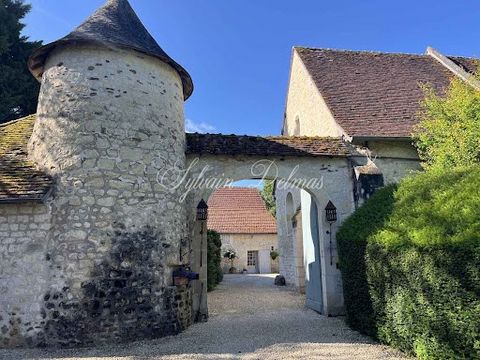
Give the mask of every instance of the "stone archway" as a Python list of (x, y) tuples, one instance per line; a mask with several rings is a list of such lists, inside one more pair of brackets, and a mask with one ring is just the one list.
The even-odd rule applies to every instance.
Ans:
[[(207, 199), (216, 188), (224, 183), (222, 179), (226, 182), (233, 182), (246, 179), (275, 179), (286, 186), (293, 185), (306, 191), (311, 197), (319, 209), (323, 209), (330, 200), (336, 204), (340, 224), (354, 209), (353, 193), (347, 190), (354, 188), (347, 157), (327, 156), (277, 156), (269, 154), (268, 156), (252, 155), (205, 154), (191, 153), (187, 156), (187, 169), (186, 182), (190, 185), (185, 188), (186, 196), (188, 223), (192, 240), (192, 250), (193, 258), (202, 252), (196, 250), (200, 245), (196, 231), (195, 213), (196, 205), (203, 199)], [(343, 313), (343, 292), (340, 272), (337, 265), (337, 257), (335, 243), (331, 249), (325, 232), (326, 224), (322, 211), (318, 211), (316, 219), (319, 225), (319, 255), (321, 259), (322, 308), (317, 310), (328, 315), (338, 315)], [(206, 268), (198, 266), (199, 262), (192, 259), (193, 270), (201, 273), (206, 279)], [(327, 258), (330, 253), (334, 256), (335, 262)], [(206, 298), (206, 293), (198, 294), (202, 299)]]
[[(278, 211), (277, 212), (277, 219), (280, 219), (279, 227), (283, 227), (284, 233), (280, 231), (279, 238), (283, 252), (282, 257), (282, 267), (281, 272), (288, 282), (294, 285), (297, 290), (301, 293), (305, 293), (305, 280), (306, 276), (305, 269), (305, 251), (303, 235), (303, 221), (301, 205), (301, 190), (293, 189), (283, 193), (276, 194)], [(284, 199), (285, 205), (282, 204)]]

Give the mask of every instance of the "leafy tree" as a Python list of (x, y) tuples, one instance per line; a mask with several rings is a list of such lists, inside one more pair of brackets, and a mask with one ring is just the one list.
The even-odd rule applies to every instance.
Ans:
[(261, 195), (266, 205), (269, 212), (275, 217), (276, 215), (276, 203), (274, 195), (275, 183), (275, 181), (271, 180), (267, 180), (264, 182), (264, 186), (261, 192)]
[(39, 87), (37, 80), (29, 73), (27, 66), (27, 61), (29, 56), (33, 50), (41, 46), (41, 42), (29, 42), (27, 37), (21, 35), (21, 32), (25, 25), (20, 22), (31, 9), (30, 5), (24, 4), (23, 0), (0, 0), (0, 123), (8, 121), (34, 113), (36, 110)]
[(423, 103), (423, 108), (421, 112), (421, 121), (414, 131), (414, 136), (419, 153), (427, 168), (448, 168), (478, 164), (480, 160), (480, 91), (459, 79), (454, 79), (451, 83), (444, 96), (440, 96), (435, 93), (432, 87), (425, 87), (426, 98)]

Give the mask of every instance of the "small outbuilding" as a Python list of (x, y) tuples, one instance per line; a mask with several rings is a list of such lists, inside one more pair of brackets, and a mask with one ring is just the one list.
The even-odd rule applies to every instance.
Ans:
[(218, 190), (213, 193), (208, 202), (209, 209), (208, 228), (220, 232), (222, 243), (222, 256), (229, 251), (233, 251), (236, 255), (234, 260), (223, 257), (222, 267), (225, 273), (232, 272), (265, 273), (278, 272), (278, 260), (275, 255), (278, 245), (276, 221), (274, 217), (267, 209), (258, 189), (254, 188), (226, 187)]

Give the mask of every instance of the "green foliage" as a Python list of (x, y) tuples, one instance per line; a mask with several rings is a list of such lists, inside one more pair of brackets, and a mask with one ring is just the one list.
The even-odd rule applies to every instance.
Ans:
[(221, 247), (222, 245), (219, 233), (213, 230), (208, 230), (207, 237), (208, 246), (207, 251), (207, 290), (210, 291), (214, 289), (223, 279), (223, 272), (221, 268)]
[(447, 359), (480, 358), (480, 248), (441, 246), (427, 248), (414, 246), (399, 248), (390, 248), (374, 242), (367, 245), (367, 275), (370, 286), (369, 290), (377, 328), (377, 337), (381, 341), (424, 359)]
[(397, 189), (387, 188), (379, 191), (343, 224), (337, 236), (338, 242), (348, 322), (351, 326), (380, 340), (423, 359), (461, 359), (480, 358), (480, 201), (478, 190), (480, 183), (480, 165), (447, 172), (431, 171), (404, 180)]
[(27, 37), (20, 35), (24, 25), (20, 22), (30, 10), (30, 6), (19, 0), (0, 0), (0, 123), (19, 118), (35, 113), (36, 109), (39, 89), (39, 84), (35, 78), (29, 72), (27, 66), (27, 60), (33, 50), (41, 46), (41, 42), (30, 42)]
[(373, 316), (373, 310), (370, 298), (366, 269), (365, 259), (367, 239), (377, 231), (385, 224), (393, 209), (393, 194), (396, 187), (390, 186), (379, 190), (370, 198), (368, 202), (361, 207), (351, 216), (344, 222), (337, 233), (337, 237), (340, 265), (343, 281), (347, 320), (349, 325), (365, 334), (372, 336), (376, 336), (376, 329), (375, 320)]
[(270, 256), (272, 260), (276, 260), (280, 255), (278, 251), (273, 250), (273, 251), (270, 252)]
[(230, 249), (226, 250), (223, 256), (225, 258), (230, 260), (234, 260), (237, 256), (236, 257), (236, 253), (234, 249)]
[(458, 166), (468, 166), (480, 162), (480, 92), (459, 79), (454, 79), (444, 96), (437, 96), (432, 87), (425, 87), (426, 98), (423, 103), (423, 108), (420, 115), (422, 120), (414, 131), (414, 137), (421, 158), (427, 168), (442, 168), (446, 169)]
[(261, 195), (264, 201), (269, 212), (275, 217), (276, 217), (276, 201), (274, 195), (275, 185), (275, 181), (273, 180), (265, 180), (264, 182), (264, 186), (261, 192)]
[(431, 247), (447, 245), (456, 246), (478, 246), (480, 231), (480, 165), (464, 168), (459, 168), (446, 172), (438, 170), (433, 170), (405, 179), (398, 188), (394, 210), (387, 224), (371, 240), (381, 243), (387, 247), (405, 246), (414, 245), (420, 247)]

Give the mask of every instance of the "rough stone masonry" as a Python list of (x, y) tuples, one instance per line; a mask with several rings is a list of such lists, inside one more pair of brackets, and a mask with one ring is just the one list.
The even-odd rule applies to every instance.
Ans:
[[(127, 1), (111, 0), (68, 37), (35, 51), (30, 60), (30, 69), (42, 80), (37, 117), (28, 148), (29, 157), (39, 168), (56, 180), (55, 191), (45, 204), (0, 206), (1, 256), (2, 276), (10, 281), (3, 284), (0, 314), (0, 346), (36, 345), (88, 345), (106, 341), (116, 341), (149, 338), (177, 333), (190, 324), (191, 296), (189, 286), (177, 287), (171, 286), (172, 269), (182, 264), (179, 249), (187, 245), (185, 208), (178, 202), (179, 192), (162, 187), (157, 181), (158, 171), (173, 167), (181, 169), (185, 166), (184, 99), (191, 94), (191, 81), (187, 73), (162, 51), (137, 18)], [(29, 242), (26, 253), (22, 242)]]

